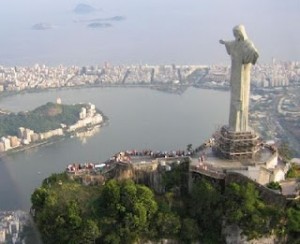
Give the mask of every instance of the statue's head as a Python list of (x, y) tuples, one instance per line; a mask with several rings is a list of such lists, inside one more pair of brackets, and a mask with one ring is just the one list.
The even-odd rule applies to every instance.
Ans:
[(247, 39), (248, 39), (245, 29), (246, 28), (242, 25), (238, 25), (233, 28), (233, 33), (237, 41), (238, 40), (243, 40), (243, 41)]

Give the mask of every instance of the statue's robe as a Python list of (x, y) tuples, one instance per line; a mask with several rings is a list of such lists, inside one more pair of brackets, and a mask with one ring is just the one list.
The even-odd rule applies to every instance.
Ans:
[(252, 64), (255, 64), (259, 55), (257, 51), (251, 41), (247, 40), (237, 40), (233, 41), (226, 41), (225, 44), (227, 52), (231, 57), (231, 73), (230, 80), (231, 94), (230, 107), (229, 124), (230, 130), (237, 132), (244, 132), (249, 130), (248, 125), (249, 102), (250, 88), (250, 72)]

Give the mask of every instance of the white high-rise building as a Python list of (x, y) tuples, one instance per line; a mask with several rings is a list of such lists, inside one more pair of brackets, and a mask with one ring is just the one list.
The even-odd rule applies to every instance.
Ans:
[(56, 100), (57, 105), (58, 104), (62, 104), (62, 102), (61, 98), (58, 97)]
[(5, 230), (1, 229), (0, 230), (0, 243), (5, 243), (6, 241), (6, 234)]
[(81, 108), (81, 111), (79, 115), (80, 119), (82, 119), (86, 118), (87, 112), (86, 108), (82, 107), (84, 108)]
[[(5, 151), (5, 147), (3, 142), (0, 141), (0, 153)], [(1, 243), (1, 242), (0, 241), (0, 243)]]
[(25, 129), (24, 127), (19, 127), (18, 130), (18, 137), (22, 139), (24, 137), (24, 133)]
[(12, 148), (11, 147), (10, 139), (9, 139), (5, 137), (1, 137), (1, 142), (3, 142), (4, 146), (4, 151), (6, 151)]
[(24, 132), (24, 139), (28, 141), (30, 144), (31, 140), (31, 137), (34, 133), (34, 131), (27, 128), (26, 128)]

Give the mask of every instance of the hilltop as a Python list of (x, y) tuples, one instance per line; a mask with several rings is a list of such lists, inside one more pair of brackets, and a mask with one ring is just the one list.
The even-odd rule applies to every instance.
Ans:
[(160, 168), (159, 175), (145, 174), (144, 179), (159, 179), (159, 185), (163, 192), (158, 193), (150, 186), (141, 182), (137, 183), (134, 179), (125, 179), (128, 169), (128, 165), (120, 165), (119, 172), (123, 177), (111, 178), (103, 184), (97, 185), (90, 185), (82, 184), (80, 180), (73, 180), (65, 173), (53, 175), (45, 179), (40, 187), (34, 191), (31, 197), (34, 220), (45, 243), (150, 243), (160, 243), (163, 239), (169, 243), (195, 243), (200, 240), (204, 243), (225, 243), (225, 238), (236, 234), (230, 233), (225, 233), (227, 227), (239, 227), (249, 241), (266, 237), (273, 240), (277, 239), (281, 243), (286, 243), (284, 237), (288, 238), (289, 243), (298, 243), (300, 206), (298, 201), (282, 206), (264, 201), (254, 184), (233, 182), (225, 186), (204, 178), (193, 179), (193, 183), (189, 186), (188, 173), (189, 161), (184, 161), (180, 164), (176, 161), (171, 164), (171, 170)]

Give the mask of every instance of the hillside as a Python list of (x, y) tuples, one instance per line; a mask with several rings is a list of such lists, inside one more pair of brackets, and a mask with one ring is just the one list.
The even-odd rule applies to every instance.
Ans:
[(48, 103), (28, 112), (11, 113), (7, 115), (0, 115), (0, 137), (8, 135), (17, 135), (18, 129), (19, 127), (23, 127), (31, 129), (38, 133), (44, 132), (55, 129), (60, 128), (62, 124), (70, 125), (75, 123), (79, 118), (79, 114), (81, 109), (84, 105), (83, 104), (69, 105), (57, 104), (49, 102)]
[(105, 184), (86, 186), (77, 181), (70, 180), (65, 173), (61, 174), (55, 174), (45, 180), (40, 188), (36, 189), (31, 198), (34, 215), (34, 220), (41, 234), (44, 243), (145, 243), (150, 240), (154, 243), (159, 243), (163, 239), (167, 239), (175, 243), (195, 243), (199, 241), (203, 243), (225, 243), (225, 237), (223, 232), (224, 224), (228, 225), (239, 226), (243, 233), (250, 239), (258, 239), (262, 237), (267, 237), (271, 234), (276, 235), (280, 243), (298, 243), (300, 230), (300, 202), (295, 202), (283, 208), (265, 203), (252, 183), (244, 184), (232, 183), (224, 188), (217, 184), (204, 179), (200, 179), (192, 185), (191, 190), (187, 192), (187, 167), (183, 164), (174, 167), (171, 171), (162, 172), (163, 181), (162, 186), (166, 191), (162, 194), (157, 194), (151, 189), (144, 185), (135, 183), (131, 180), (108, 180)]

